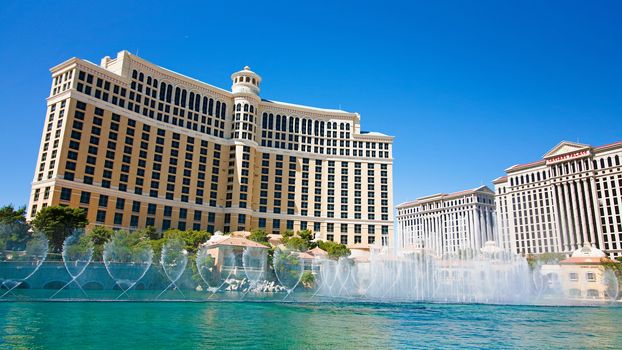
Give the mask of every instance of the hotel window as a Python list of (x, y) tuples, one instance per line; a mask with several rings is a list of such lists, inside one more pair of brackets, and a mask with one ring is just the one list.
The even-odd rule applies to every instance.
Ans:
[(90, 200), (90, 192), (83, 191), (81, 194), (80, 199), (80, 203), (87, 204), (89, 204)]
[(569, 277), (571, 281), (578, 281), (578, 273), (576, 273), (572, 272), (574, 273), (569, 273)]
[[(68, 188), (62, 188), (61, 191), (60, 199), (62, 200), (69, 201), (71, 197), (71, 194), (72, 190)], [(35, 202), (38, 198), (39, 189), (37, 189)]]
[(96, 218), (96, 222), (101, 223), (105, 223), (106, 211), (102, 210), (98, 210), (97, 213)]

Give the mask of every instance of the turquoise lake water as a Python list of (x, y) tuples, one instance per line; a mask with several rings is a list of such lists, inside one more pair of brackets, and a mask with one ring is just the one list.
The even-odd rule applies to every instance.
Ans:
[(103, 302), (0, 302), (0, 349), (7, 349), (218, 349), (325, 349), (472, 348), (583, 349), (622, 349), (622, 307), (556, 307), (422, 304), (316, 303), (216, 302), (199, 303)]

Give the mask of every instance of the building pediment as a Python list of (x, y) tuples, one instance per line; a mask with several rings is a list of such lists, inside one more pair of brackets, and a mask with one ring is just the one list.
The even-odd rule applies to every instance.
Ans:
[(591, 147), (590, 145), (583, 144), (566, 141), (562, 141), (552, 149), (543, 156), (543, 158), (548, 160), (556, 158), (563, 156), (575, 154), (582, 155), (586, 155), (590, 153)]
[(487, 193), (493, 195), (496, 193), (488, 187), (489, 186), (483, 185), (473, 190), (476, 192)]

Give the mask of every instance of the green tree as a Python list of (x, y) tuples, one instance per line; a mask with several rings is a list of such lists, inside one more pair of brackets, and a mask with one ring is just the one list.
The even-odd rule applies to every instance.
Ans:
[(20, 207), (16, 209), (10, 204), (0, 208), (0, 224), (10, 225), (13, 224), (26, 224), (26, 216), (25, 218), (26, 208), (24, 207)]
[(31, 235), (29, 232), (29, 227), (26, 221), (25, 214), (26, 210), (24, 206), (16, 209), (10, 204), (0, 208), (0, 251), (5, 249), (14, 250), (21, 250), (25, 249), (26, 244)]
[(151, 240), (157, 240), (163, 238), (163, 237), (162, 233), (157, 231), (154, 226), (148, 226), (144, 228), (137, 231), (139, 231), (146, 237), (147, 237)]
[(310, 230), (302, 230), (298, 232), (298, 236), (306, 241), (311, 241), (313, 238), (313, 232)]
[(100, 226), (95, 226), (89, 231), (88, 231), (86, 236), (93, 242), (94, 251), (93, 252), (93, 261), (102, 261), (102, 255), (105, 243), (110, 240), (114, 233), (112, 229), (106, 227)]
[(258, 230), (253, 230), (249, 236), (248, 239), (255, 242), (260, 243), (269, 247), (270, 247), (269, 240), (267, 233), (263, 230), (262, 230), (256, 229)]
[(77, 228), (84, 228), (88, 223), (87, 217), (83, 209), (59, 206), (50, 206), (43, 209), (37, 213), (36, 217), (32, 220), (32, 224), (35, 229), (44, 233), (48, 237), (51, 250), (57, 253), (61, 252), (64, 240), (68, 236)]
[(295, 250), (303, 252), (308, 250), (308, 246), (307, 241), (299, 237), (294, 236), (288, 239), (287, 239), (286, 243), (284, 243), (286, 247), (292, 250)]
[(171, 229), (166, 231), (163, 236), (164, 239), (179, 238), (185, 242), (185, 249), (191, 254), (195, 254), (198, 249), (199, 245), (205, 242), (211, 238), (212, 234), (206, 231), (200, 230), (189, 230), (183, 231), (175, 229)]
[(318, 244), (319, 247), (327, 252), (329, 258), (332, 259), (337, 260), (341, 257), (346, 257), (350, 255), (350, 250), (343, 244), (338, 243), (331, 241), (319, 241)]
[(307, 289), (311, 289), (315, 287), (315, 277), (311, 271), (306, 271), (302, 274), (301, 279), (301, 283), (303, 287)]
[(153, 253), (149, 239), (140, 231), (128, 232), (130, 231), (121, 230), (115, 232), (109, 241), (104, 244), (104, 255), (108, 254), (108, 260), (117, 263), (131, 263), (142, 262), (146, 259), (152, 257)]

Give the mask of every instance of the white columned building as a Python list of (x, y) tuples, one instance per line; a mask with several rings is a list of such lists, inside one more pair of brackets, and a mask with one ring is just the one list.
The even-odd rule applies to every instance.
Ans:
[(536, 254), (549, 252), (570, 253), (588, 243), (602, 250), (612, 257), (622, 255), (622, 218), (621, 214), (622, 200), (622, 142), (596, 147), (588, 145), (564, 141), (545, 154), (542, 160), (531, 163), (513, 166), (506, 170), (506, 175), (495, 180), (497, 215), (501, 245), (522, 254)]
[(397, 206), (398, 239), (400, 248), (422, 248), (431, 250), (438, 254), (456, 253), (467, 250), (477, 251), (484, 246), (485, 242), (496, 240), (496, 220), (494, 192), (485, 185), (477, 188), (449, 194), (437, 194), (420, 198), (414, 201), (401, 204)]

